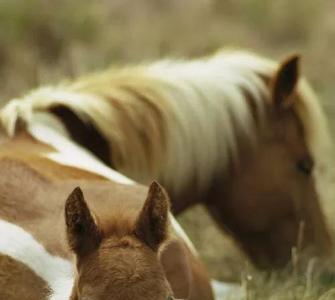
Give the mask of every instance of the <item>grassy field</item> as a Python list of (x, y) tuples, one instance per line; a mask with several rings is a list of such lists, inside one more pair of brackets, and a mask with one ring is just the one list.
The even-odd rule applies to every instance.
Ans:
[[(303, 70), (312, 83), (320, 97), (328, 113), (331, 126), (335, 126), (333, 101), (335, 70), (335, 60), (332, 55), (335, 44), (335, 2), (330, 0), (282, 0), (278, 1), (256, 0), (108, 0), (91, 1), (82, 0), (0, 0), (0, 94), (2, 103), (11, 98), (19, 96), (26, 91), (39, 85), (55, 83), (65, 78), (75, 77), (81, 74), (104, 68), (111, 64), (120, 64), (146, 61), (166, 56), (191, 57), (209, 53), (221, 47), (246, 48), (276, 59), (283, 58), (288, 54), (295, 52), (301, 53), (303, 58)], [(195, 244), (209, 268), (212, 276), (221, 279), (240, 280), (245, 293), (241, 296), (234, 296), (233, 299), (314, 300), (335, 299), (335, 281), (331, 273), (321, 274), (314, 270), (313, 262), (303, 275), (295, 275), (296, 271), (288, 270), (282, 273), (262, 274), (250, 270), (250, 265), (228, 237), (224, 237), (212, 223), (203, 208), (197, 206), (180, 217), (181, 222)], [(327, 215), (331, 218), (332, 207), (326, 207)]]

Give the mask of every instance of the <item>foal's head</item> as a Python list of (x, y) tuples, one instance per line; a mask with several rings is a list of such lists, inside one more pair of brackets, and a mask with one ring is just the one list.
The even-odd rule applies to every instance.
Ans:
[(136, 219), (130, 231), (122, 235), (106, 234), (100, 226), (98, 219), (91, 212), (84, 199), (82, 191), (77, 187), (67, 199), (65, 213), (68, 242), (76, 256), (77, 266), (77, 275), (70, 300), (163, 300), (174, 299), (158, 257), (158, 249), (167, 237), (168, 227), (168, 217), (169, 205), (167, 195), (157, 183), (153, 183), (150, 187), (144, 206)]
[(313, 245), (316, 249), (316, 254), (322, 255), (329, 251), (330, 241), (321, 210), (318, 195), (315, 188), (314, 158), (307, 143), (308, 133), (305, 127), (307, 120), (302, 120), (301, 115), (297, 115), (297, 106), (301, 105), (303, 94), (298, 89), (299, 74), (298, 65), (298, 57), (294, 56), (283, 62), (276, 71), (272, 78), (267, 78), (271, 97), (266, 105), (264, 126), (259, 125), (258, 145), (254, 151), (245, 149), (241, 156), (242, 163), (237, 166), (233, 176), (229, 178), (225, 188), (221, 219), (224, 219), (228, 228), (257, 265), (264, 267), (286, 264), (290, 259), (292, 248), (298, 244), (303, 248)]

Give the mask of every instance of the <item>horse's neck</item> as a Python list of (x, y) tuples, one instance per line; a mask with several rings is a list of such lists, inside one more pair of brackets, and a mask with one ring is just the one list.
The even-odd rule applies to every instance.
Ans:
[[(187, 62), (163, 62), (143, 67), (103, 73), (62, 87), (40, 89), (28, 95), (24, 101), (17, 101), (7, 106), (2, 114), (2, 119), (13, 120), (13, 114), (30, 124), (39, 110), (51, 112), (62, 120), (72, 138), (92, 152), (104, 162), (137, 181), (146, 184), (156, 178), (167, 188), (170, 193), (180, 199), (185, 195), (190, 199), (195, 199), (195, 195), (199, 195), (203, 198), (217, 174), (228, 173), (231, 166), (238, 158), (240, 142), (252, 144), (256, 130), (254, 118), (262, 119), (263, 101), (268, 92), (267, 86), (257, 71), (264, 65), (250, 55), (232, 57), (223, 55), (212, 59)], [(52, 134), (42, 134), (51, 144), (53, 139), (47, 137)], [(68, 155), (68, 162), (74, 163), (72, 157)]]
[[(265, 82), (256, 72), (247, 69), (240, 71), (238, 67), (228, 65), (226, 70), (209, 63), (210, 68), (197, 62), (166, 65), (154, 65), (130, 75), (112, 73), (74, 84), (70, 93), (62, 93), (68, 102), (66, 110), (65, 105), (53, 109), (53, 113), (62, 119), (74, 140), (80, 142), (105, 162), (139, 182), (146, 184), (157, 177), (171, 194), (179, 198), (190, 195), (189, 199), (208, 190), (214, 177), (224, 171), (228, 173), (232, 163), (238, 160), (240, 144), (251, 146), (256, 132), (254, 118), (262, 119), (263, 101), (268, 92)], [(74, 99), (81, 99), (80, 104), (74, 103)], [(197, 76), (193, 72), (198, 63)], [(84, 116), (85, 122), (81, 119), (77, 116)], [(84, 137), (79, 132), (85, 132)], [(78, 114), (71, 114), (71, 110)]]

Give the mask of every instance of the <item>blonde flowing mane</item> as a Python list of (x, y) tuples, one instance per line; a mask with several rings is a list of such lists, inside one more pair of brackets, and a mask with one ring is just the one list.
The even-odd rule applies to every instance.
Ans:
[[(121, 68), (113, 68), (104, 72), (84, 77), (74, 82), (67, 82), (57, 86), (40, 88), (19, 99), (12, 100), (3, 108), (0, 115), (1, 123), (9, 135), (13, 135), (18, 121), (28, 124), (41, 112), (60, 105), (68, 107), (83, 120), (92, 122), (111, 144), (113, 163), (117, 170), (143, 183), (148, 183), (153, 178), (161, 178), (177, 192), (189, 184), (190, 177), (201, 188), (205, 189), (216, 174), (227, 169), (231, 161), (238, 162), (237, 139), (242, 137), (251, 145), (256, 144), (256, 129), (255, 113), (259, 124), (264, 120), (266, 100), (270, 98), (268, 82), (266, 82), (274, 73), (277, 65), (273, 62), (250, 53), (238, 51), (221, 51), (210, 57), (188, 61), (180, 60), (163, 60), (152, 64)], [(305, 129), (309, 147), (316, 158), (322, 157), (324, 152), (329, 150), (330, 141), (324, 116), (318, 101), (305, 80), (301, 80), (299, 88), (300, 102), (296, 104), (296, 110)]]

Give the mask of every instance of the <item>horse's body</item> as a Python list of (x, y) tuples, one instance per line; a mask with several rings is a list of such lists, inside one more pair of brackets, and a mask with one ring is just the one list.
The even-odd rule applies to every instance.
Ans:
[(317, 253), (329, 253), (331, 245), (319, 202), (320, 197), (317, 184), (322, 178), (318, 171), (323, 167), (320, 159), (327, 155), (329, 140), (324, 118), (319, 103), (304, 80), (300, 80), (296, 58), (287, 61), (280, 66), (251, 54), (238, 52), (222, 52), (212, 57), (188, 62), (182, 61), (164, 61), (145, 66), (112, 70), (57, 87), (43, 88), (13, 102), (5, 108), (4, 118), (7, 122), (7, 131), (13, 134), (17, 118), (27, 122), (37, 111), (47, 111), (60, 119), (69, 135), (115, 169), (142, 183), (157, 179), (166, 187), (172, 199), (172, 209), (177, 213), (196, 203), (204, 203), (220, 225), (231, 233), (255, 262), (263, 266), (281, 264), (287, 262), (298, 238), (299, 227), (304, 223), (304, 246), (317, 245)]
[[(0, 195), (0, 299), (13, 300), (30, 300), (49, 299), (55, 300), (108, 299), (158, 299), (167, 300), (165, 294), (154, 294), (160, 279), (165, 286), (166, 278), (170, 285), (166, 289), (172, 288), (171, 297), (191, 299), (213, 299), (207, 276), (192, 246), (171, 216), (171, 233), (167, 236), (166, 246), (160, 247), (160, 241), (153, 245), (147, 242), (154, 250), (141, 241), (146, 239), (147, 224), (139, 226), (133, 224), (141, 223), (139, 215), (147, 195), (147, 188), (137, 184), (99, 163), (96, 159), (45, 123), (48, 118), (43, 121), (30, 122), (28, 130), (23, 129), (11, 139), (2, 132), (0, 138)], [(69, 197), (66, 210), (66, 225), (64, 219), (65, 200), (74, 187), (79, 185), (84, 189), (85, 200), (79, 198), (81, 205), (86, 201), (94, 216), (94, 221), (99, 228), (103, 250), (99, 244), (99, 260), (93, 264), (94, 276), (89, 278), (90, 273), (86, 274), (84, 269), (95, 250), (87, 253), (75, 246), (75, 239), (89, 238), (89, 231), (85, 230), (85, 224), (80, 217), (81, 212), (75, 211), (78, 205), (78, 193)], [(131, 290), (133, 282), (140, 285), (147, 282), (141, 269), (137, 270), (141, 264), (141, 251), (148, 254), (153, 263), (144, 266), (144, 270), (157, 276), (147, 290), (138, 290), (134, 297)], [(126, 266), (118, 263), (124, 259), (131, 264), (132, 256), (127, 256), (128, 251), (138, 256), (132, 265), (127, 266), (132, 274), (126, 281), (122, 276)], [(114, 294), (106, 294), (101, 286), (101, 281), (112, 284), (103, 287), (107, 290), (114, 288)], [(87, 293), (84, 283), (87, 279), (92, 286), (87, 296), (79, 296)], [(77, 256), (77, 265), (72, 262), (70, 246)], [(164, 207), (167, 217), (167, 207), (157, 201), (156, 205), (161, 211)], [(100, 271), (107, 266), (114, 270), (113, 274)], [(114, 259), (103, 258), (113, 252)], [(164, 221), (164, 212), (156, 217)], [(163, 266), (164, 276), (158, 272)], [(93, 247), (93, 241), (88, 241), (89, 247)], [(116, 293), (113, 284), (119, 284)], [(115, 243), (109, 248), (107, 243)], [(137, 231), (133, 233), (133, 225)], [(67, 243), (66, 232), (70, 245)], [(146, 211), (140, 214), (146, 216)], [(117, 277), (121, 282), (115, 282)], [(159, 262), (155, 261), (157, 255)]]

